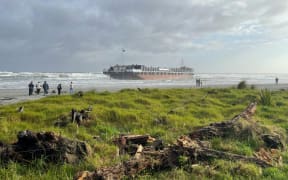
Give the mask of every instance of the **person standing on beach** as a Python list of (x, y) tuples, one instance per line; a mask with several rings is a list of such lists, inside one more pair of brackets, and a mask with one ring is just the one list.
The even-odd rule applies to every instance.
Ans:
[(48, 95), (49, 86), (47, 82), (45, 80), (42, 86), (43, 86), (44, 93), (44, 97), (47, 93)]
[(58, 96), (59, 95), (61, 94), (62, 86), (61, 84), (58, 84), (57, 88), (58, 92)]
[(41, 88), (40, 82), (39, 81), (36, 85), (36, 91), (37, 95), (39, 95)]
[(34, 86), (33, 81), (31, 81), (28, 86), (29, 90), (29, 96), (33, 95)]
[(72, 80), (69, 87), (70, 93), (71, 94), (73, 94), (73, 85)]
[(275, 80), (276, 85), (278, 85), (278, 81), (279, 81), (278, 77), (276, 77)]

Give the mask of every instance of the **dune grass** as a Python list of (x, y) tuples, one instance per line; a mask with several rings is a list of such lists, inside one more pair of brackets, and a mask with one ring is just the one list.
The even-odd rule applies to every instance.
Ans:
[[(0, 165), (0, 179), (72, 179), (76, 172), (80, 170), (94, 170), (95, 168), (114, 164), (122, 160), (116, 156), (117, 149), (110, 140), (121, 133), (140, 134), (147, 134), (162, 139), (166, 143), (173, 143), (178, 136), (189, 133), (195, 129), (212, 123), (230, 119), (235, 115), (239, 113), (252, 101), (262, 102), (263, 98), (257, 89), (242, 89), (228, 88), (226, 89), (143, 89), (139, 90), (125, 89), (118, 92), (97, 92), (93, 91), (87, 92), (81, 97), (76, 95), (50, 96), (39, 100), (19, 103), (0, 107), (0, 141), (7, 143), (12, 143), (16, 141), (16, 136), (19, 131), (29, 129), (35, 131), (53, 131), (69, 138), (85, 141), (90, 144), (94, 152), (87, 160), (75, 165), (47, 164), (40, 160), (35, 161), (28, 165), (11, 162), (7, 165)], [(137, 178), (142, 179), (185, 179), (231, 179), (235, 178), (242, 179), (281, 179), (288, 176), (288, 152), (283, 152), (283, 167), (262, 169), (252, 164), (219, 160), (212, 161), (210, 166), (203, 164), (193, 167), (185, 165), (180, 168), (162, 172), (144, 172)], [(273, 128), (282, 128), (284, 136), (288, 127), (288, 91), (277, 91), (269, 94), (269, 98), (273, 99), (273, 104), (259, 104), (255, 118), (258, 122)], [(224, 150), (240, 154), (251, 156), (258, 145), (253, 139), (229, 139), (224, 141), (216, 138), (212, 140), (212, 146), (217, 149)], [(69, 115), (72, 108), (81, 109), (86, 108), (91, 105), (93, 109), (91, 114), (92, 120), (84, 126), (78, 127), (74, 124), (70, 124), (63, 128), (53, 126), (55, 122), (62, 117), (69, 119)], [(18, 114), (17, 107), (24, 106), (24, 112)], [(95, 140), (94, 136), (99, 136), (100, 140)]]

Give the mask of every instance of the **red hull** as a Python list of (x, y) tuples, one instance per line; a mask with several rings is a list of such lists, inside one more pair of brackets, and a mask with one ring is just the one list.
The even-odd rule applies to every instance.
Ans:
[(192, 74), (161, 74), (157, 75), (153, 74), (138, 74), (139, 79), (148, 80), (167, 80), (184, 79), (190, 79), (192, 78)]

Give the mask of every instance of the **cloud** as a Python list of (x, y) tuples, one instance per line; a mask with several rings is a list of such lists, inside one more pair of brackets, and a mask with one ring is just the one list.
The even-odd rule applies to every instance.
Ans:
[(21, 61), (30, 62), (26, 64), (33, 64), (50, 61), (52, 65), (62, 64), (68, 69), (67, 65), (81, 62), (83, 70), (91, 68), (90, 63), (94, 61), (104, 65), (101, 61), (105, 61), (109, 64), (115, 61), (115, 56), (123, 47), (127, 49), (129, 53), (144, 57), (154, 55), (165, 57), (169, 54), (178, 55), (200, 51), (219, 50), (225, 50), (225, 48), (237, 48), (239, 44), (243, 46), (260, 43), (277, 41), (287, 37), (288, 23), (287, 2), (282, 0), (249, 0), (184, 0), (180, 1), (170, 0), (123, 0), (119, 1), (111, 0), (52, 0), (48, 1), (26, 0), (1, 0), (0, 5), (0, 61), (7, 64), (12, 64)]

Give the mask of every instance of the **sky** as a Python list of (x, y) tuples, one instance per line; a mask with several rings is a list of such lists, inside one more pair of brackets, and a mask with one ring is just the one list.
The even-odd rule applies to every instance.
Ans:
[(142, 64), (150, 66), (173, 67), (184, 65), (192, 67), (199, 73), (286, 73), (288, 66), (288, 0), (139, 0), (22, 0), (0, 0), (0, 71), (27, 72), (100, 72), (105, 68), (117, 64)]

